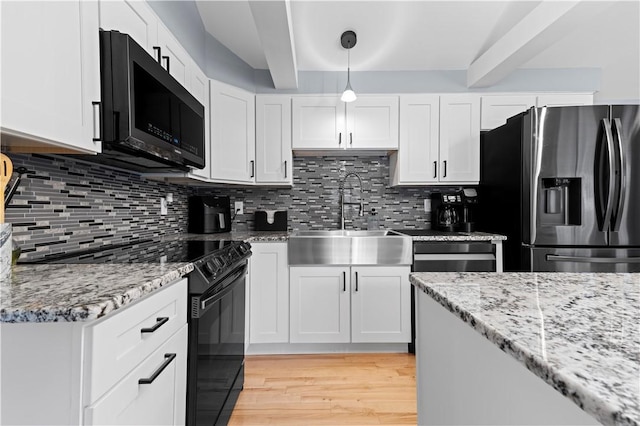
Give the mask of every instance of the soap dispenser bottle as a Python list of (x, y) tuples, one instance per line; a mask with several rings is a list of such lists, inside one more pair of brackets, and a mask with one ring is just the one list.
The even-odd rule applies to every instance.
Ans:
[(373, 207), (368, 217), (367, 218), (367, 229), (370, 230), (375, 230), (379, 229), (379, 223), (377, 213)]

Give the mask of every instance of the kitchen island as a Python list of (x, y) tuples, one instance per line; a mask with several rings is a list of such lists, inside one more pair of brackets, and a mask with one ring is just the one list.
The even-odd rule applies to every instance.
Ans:
[(508, 273), (413, 273), (409, 279), (417, 289), (417, 340), (418, 424), (579, 424), (640, 425), (640, 274)]

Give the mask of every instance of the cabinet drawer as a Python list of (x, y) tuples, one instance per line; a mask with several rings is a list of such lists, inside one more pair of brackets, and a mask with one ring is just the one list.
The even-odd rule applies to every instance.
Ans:
[[(84, 424), (91, 425), (163, 425), (184, 424), (186, 400), (184, 396), (186, 392), (186, 377), (187, 327), (185, 323), (178, 332), (148, 357), (137, 367), (120, 381), (109, 391), (90, 406), (86, 407), (85, 412)], [(150, 379), (156, 376), (151, 383), (140, 384), (140, 379)]]
[(136, 303), (90, 326), (85, 330), (86, 344), (86, 377), (90, 378), (85, 382), (85, 403), (92, 403), (154, 351), (187, 322), (187, 280), (184, 279), (156, 292)]

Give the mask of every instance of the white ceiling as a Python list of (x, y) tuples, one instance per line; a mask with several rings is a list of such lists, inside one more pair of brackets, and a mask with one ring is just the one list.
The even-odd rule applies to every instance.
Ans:
[[(355, 30), (359, 39), (351, 53), (351, 71), (394, 70), (468, 70), (477, 59), (484, 55), (489, 64), (478, 64), (480, 75), (492, 72), (494, 68), (505, 67), (504, 62), (513, 63), (503, 72), (498, 72), (493, 80), (516, 68), (560, 68), (621, 66), (640, 63), (640, 0), (614, 1), (583, 1), (561, 18), (554, 16), (556, 8), (570, 9), (575, 2), (561, 1), (531, 1), (430, 1), (426, 0), (398, 1), (275, 0), (270, 2), (241, 0), (229, 1), (196, 0), (197, 6), (207, 31), (252, 67), (258, 69), (270, 69), (272, 74), (278, 72), (275, 60), (262, 46), (266, 44), (263, 18), (261, 31), (256, 28), (251, 3), (287, 3), (288, 12), (284, 22), (289, 21), (292, 55), (287, 66), (302, 71), (340, 71), (346, 68), (346, 51), (340, 46), (340, 35), (346, 30)], [(518, 49), (519, 53), (509, 52), (509, 43)], [(281, 42), (286, 50), (287, 39)]]

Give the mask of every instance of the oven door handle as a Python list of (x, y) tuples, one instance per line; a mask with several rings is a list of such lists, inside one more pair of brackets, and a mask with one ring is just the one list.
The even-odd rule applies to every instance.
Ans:
[(231, 285), (228, 285), (242, 276), (246, 274), (247, 268), (247, 262), (244, 263), (234, 270), (221, 281), (222, 282), (215, 287), (222, 286), (223, 290), (212, 295), (200, 301), (200, 307), (201, 311), (206, 310), (210, 306), (214, 304), (225, 296), (229, 293), (235, 288), (238, 283), (235, 283)]

